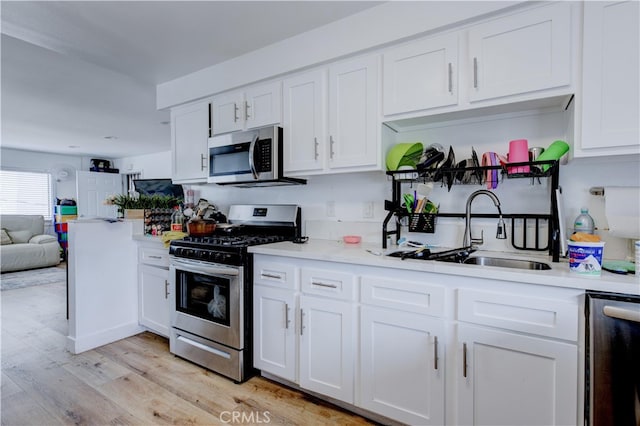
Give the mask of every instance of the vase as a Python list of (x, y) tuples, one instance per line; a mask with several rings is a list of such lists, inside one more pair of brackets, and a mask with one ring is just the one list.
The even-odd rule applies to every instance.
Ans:
[(124, 218), (127, 219), (144, 219), (144, 209), (125, 209), (124, 214)]

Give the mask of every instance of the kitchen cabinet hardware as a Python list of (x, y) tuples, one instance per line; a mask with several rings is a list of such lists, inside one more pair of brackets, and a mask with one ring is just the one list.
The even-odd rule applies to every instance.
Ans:
[(288, 329), (289, 327), (289, 308), (288, 304), (285, 303), (284, 307), (285, 319), (284, 317), (285, 323), (285, 329)]
[(239, 118), (238, 113), (239, 109), (236, 103), (234, 103), (234, 123), (238, 121)]
[(269, 278), (281, 280), (284, 278), (280, 275), (263, 272), (260, 274), (261, 278)]
[(448, 89), (449, 93), (453, 94), (453, 67), (451, 62), (449, 62), (448, 65)]
[(165, 299), (168, 299), (169, 293), (169, 281), (167, 280), (164, 281), (165, 285)]
[(333, 159), (334, 157), (335, 152), (334, 149), (335, 142), (332, 135), (330, 135), (330, 158)]
[(200, 157), (201, 157), (200, 162), (201, 160), (201, 171), (202, 171), (206, 170), (207, 166), (206, 162), (207, 158), (204, 154), (201, 154)]
[(311, 285), (323, 287), (336, 289), (338, 287), (334, 284), (321, 282), (322, 281), (312, 281)]
[(463, 365), (463, 377), (467, 378), (467, 344), (465, 343), (463, 343), (463, 357), (462, 361)]
[(246, 101), (244, 102), (245, 110), (245, 119), (247, 120), (251, 118), (250, 113), (249, 115), (250, 104)]
[(438, 337), (436, 336), (434, 336), (434, 369), (437, 370), (438, 370)]
[(314, 137), (314, 158), (317, 160), (319, 156), (319, 145), (317, 137)]
[(473, 60), (473, 86), (476, 90), (478, 87), (478, 66), (477, 57), (474, 57)]
[(162, 256), (154, 255), (148, 255), (149, 258), (154, 259), (162, 259)]
[(304, 322), (304, 312), (301, 308), (300, 310), (300, 336), (303, 336)]

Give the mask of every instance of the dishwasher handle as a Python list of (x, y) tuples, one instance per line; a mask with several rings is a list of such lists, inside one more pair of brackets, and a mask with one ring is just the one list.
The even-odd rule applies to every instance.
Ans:
[(603, 306), (603, 311), (604, 315), (612, 318), (625, 320), (640, 323), (640, 309), (636, 310), (626, 309), (618, 307), (612, 306)]

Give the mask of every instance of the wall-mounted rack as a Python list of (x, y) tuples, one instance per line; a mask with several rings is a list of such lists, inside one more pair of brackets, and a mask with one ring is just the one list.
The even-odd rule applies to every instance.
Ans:
[[(559, 227), (556, 191), (559, 185), (559, 160), (554, 160), (511, 163), (507, 165), (485, 166), (462, 168), (445, 168), (439, 169), (390, 171), (386, 173), (392, 184), (392, 200), (385, 200), (385, 208), (388, 212), (383, 222), (382, 229), (382, 248), (387, 249), (387, 240), (389, 236), (395, 235), (398, 240), (401, 236), (401, 222), (397, 219), (393, 230), (388, 230), (389, 221), (395, 216), (399, 219), (410, 215), (406, 208), (402, 206), (402, 184), (439, 181), (444, 185), (448, 178), (455, 177), (468, 172), (476, 176), (475, 184), (482, 185), (487, 171), (494, 170), (499, 170), (502, 179), (514, 179), (531, 178), (533, 182), (542, 178), (551, 178), (551, 194), (549, 214), (531, 214), (525, 213), (503, 214), (503, 218), (511, 219), (512, 227), (511, 242), (515, 249), (528, 250), (549, 251), (553, 262), (559, 262), (560, 243), (559, 238)], [(547, 244), (541, 245), (539, 241), (540, 225), (543, 221), (549, 222)], [(517, 245), (515, 235), (515, 220), (523, 220), (523, 232), (521, 245)], [(535, 238), (532, 244), (528, 244), (527, 237), (527, 224), (531, 220), (535, 225)], [(438, 212), (433, 215), (439, 217), (450, 217), (465, 218), (465, 213), (454, 213)], [(508, 173), (507, 168), (529, 166), (530, 171), (525, 173)], [(498, 218), (498, 214), (473, 214), (473, 217), (488, 218)], [(433, 232), (433, 226), (430, 231), (423, 232)], [(447, 183), (450, 190), (451, 184)]]

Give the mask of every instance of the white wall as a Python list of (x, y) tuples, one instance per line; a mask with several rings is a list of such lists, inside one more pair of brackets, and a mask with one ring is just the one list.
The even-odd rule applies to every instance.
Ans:
[(171, 151), (165, 151), (146, 155), (126, 157), (114, 160), (115, 167), (120, 169), (120, 173), (130, 174), (131, 173), (141, 173), (141, 178), (146, 179), (152, 179), (171, 178)]

